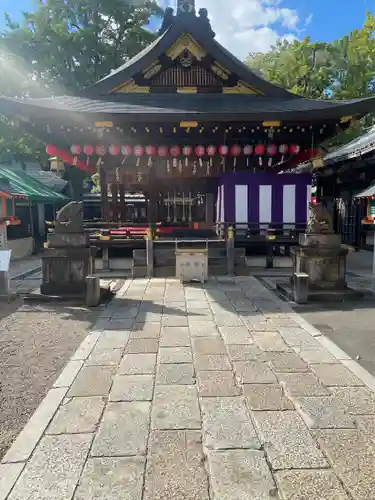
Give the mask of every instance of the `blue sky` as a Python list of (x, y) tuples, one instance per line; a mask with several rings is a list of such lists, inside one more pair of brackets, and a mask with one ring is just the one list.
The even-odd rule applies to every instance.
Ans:
[[(375, 12), (375, 0), (238, 0), (234, 3), (228, 0), (196, 0), (197, 8), (207, 7), (219, 41), (241, 58), (245, 57), (250, 51), (266, 51), (279, 37), (294, 38), (301, 38), (306, 35), (310, 35), (314, 40), (323, 40), (330, 41), (347, 33), (354, 28), (360, 27), (364, 19), (366, 9)], [(37, 0), (0, 0), (0, 12), (8, 11), (15, 19), (19, 18), (20, 11), (32, 9)], [(176, 3), (176, 0), (160, 0), (163, 5)]]

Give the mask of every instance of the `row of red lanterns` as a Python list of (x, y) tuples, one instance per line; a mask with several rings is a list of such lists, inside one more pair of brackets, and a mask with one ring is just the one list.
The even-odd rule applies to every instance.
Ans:
[[(97, 156), (104, 156), (107, 152), (115, 157), (121, 154), (125, 156), (133, 156), (140, 157), (144, 155), (151, 156), (168, 157), (166, 156), (178, 157), (182, 154), (186, 157), (191, 156), (194, 152), (197, 157), (202, 157), (206, 155), (212, 157), (218, 154), (225, 157), (229, 155), (236, 157), (241, 155), (250, 156), (253, 154), (260, 156), (266, 155), (270, 157), (276, 156), (279, 153), (283, 155), (289, 154), (294, 156), (300, 152), (300, 145), (289, 145), (283, 144), (279, 146), (274, 144), (266, 145), (262, 144), (241, 146), (239, 145), (234, 145), (230, 147), (226, 145), (222, 145), (218, 147), (214, 145), (210, 145), (206, 147), (202, 145), (198, 145), (194, 148), (190, 146), (181, 147), (177, 145), (172, 147), (162, 146), (148, 145), (144, 147), (140, 144), (133, 147), (129, 145), (110, 145), (108, 148), (103, 145), (85, 145), (83, 146), (75, 144), (70, 147), (71, 152), (75, 157), (83, 153), (87, 156), (92, 156), (95, 152)], [(48, 143), (46, 147), (46, 151), (48, 155), (53, 156), (57, 154), (57, 147)]]

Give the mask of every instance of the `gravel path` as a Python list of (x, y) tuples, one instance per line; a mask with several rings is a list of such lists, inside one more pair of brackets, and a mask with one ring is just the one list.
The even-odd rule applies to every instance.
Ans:
[(98, 313), (87, 309), (58, 304), (50, 304), (41, 306), (33, 305), (23, 305), (18, 302), (10, 304), (0, 304), (0, 460), (16, 436), (20, 432), (53, 384), (69, 358), (75, 351), (95, 321)]

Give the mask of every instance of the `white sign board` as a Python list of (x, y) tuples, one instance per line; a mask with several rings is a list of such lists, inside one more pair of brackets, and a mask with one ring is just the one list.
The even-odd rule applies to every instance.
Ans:
[(7, 227), (4, 225), (0, 225), (0, 250), (7, 250)]
[(11, 255), (11, 250), (0, 250), (0, 272), (4, 272), (8, 273), (9, 271)]

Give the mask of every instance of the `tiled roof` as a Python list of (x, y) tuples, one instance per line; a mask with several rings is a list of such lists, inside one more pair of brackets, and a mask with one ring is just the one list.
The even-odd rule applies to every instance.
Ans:
[(271, 98), (249, 95), (195, 94), (169, 94), (151, 93), (149, 94), (123, 94), (119, 96), (111, 96), (105, 99), (92, 99), (81, 97), (64, 96), (47, 98), (23, 99), (0, 97), (0, 112), (14, 114), (16, 110), (40, 115), (58, 111), (65, 115), (76, 114), (99, 115), (103, 116), (114, 115), (131, 115), (135, 120), (139, 116), (148, 115), (157, 119), (162, 115), (173, 118), (180, 116), (202, 118), (208, 116), (218, 120), (230, 117), (235, 120), (266, 119), (268, 115), (274, 119), (334, 119), (349, 114), (362, 114), (375, 108), (375, 98), (347, 100), (349, 101), (312, 100), (299, 97), (289, 98)]

